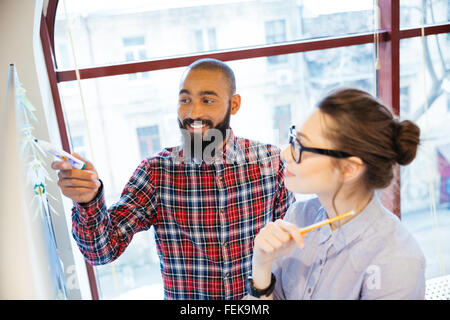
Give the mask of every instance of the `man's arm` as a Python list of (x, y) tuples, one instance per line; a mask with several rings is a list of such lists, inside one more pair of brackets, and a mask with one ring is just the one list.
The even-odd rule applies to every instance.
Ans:
[[(150, 228), (156, 215), (156, 195), (147, 160), (144, 160), (138, 167), (123, 190), (120, 200), (108, 210), (105, 205), (103, 184), (99, 181), (99, 188), (94, 193), (79, 185), (87, 183), (79, 181), (81, 177), (86, 177), (86, 172), (81, 173), (85, 170), (66, 169), (61, 162), (54, 162), (51, 166), (55, 169), (60, 169), (58, 184), (61, 188), (63, 194), (74, 200), (74, 206), (72, 210), (72, 233), (84, 257), (90, 264), (97, 265), (108, 263), (120, 256), (128, 245), (135, 233)], [(91, 171), (95, 171), (95, 175), (98, 179), (97, 173), (90, 162), (81, 159), (87, 163), (88, 174), (94, 176)], [(90, 200), (82, 202), (78, 199), (85, 199)]]

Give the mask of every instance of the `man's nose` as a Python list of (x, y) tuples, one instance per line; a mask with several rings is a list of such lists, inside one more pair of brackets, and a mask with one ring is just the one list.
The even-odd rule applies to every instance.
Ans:
[(190, 116), (191, 119), (202, 119), (204, 110), (200, 103), (201, 102), (194, 101), (192, 105)]

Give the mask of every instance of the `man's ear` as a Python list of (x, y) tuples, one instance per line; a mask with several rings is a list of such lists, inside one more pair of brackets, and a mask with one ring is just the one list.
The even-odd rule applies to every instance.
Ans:
[(231, 98), (231, 114), (233, 115), (237, 113), (240, 108), (241, 104), (241, 96), (238, 94), (234, 94)]
[(345, 181), (349, 182), (353, 182), (357, 180), (363, 175), (365, 171), (365, 167), (364, 163), (361, 159), (361, 158), (354, 156), (347, 158), (343, 160), (342, 166), (341, 166)]

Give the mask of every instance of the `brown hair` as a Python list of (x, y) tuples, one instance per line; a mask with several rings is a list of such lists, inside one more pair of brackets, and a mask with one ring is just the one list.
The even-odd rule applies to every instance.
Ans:
[(414, 123), (408, 120), (400, 121), (394, 118), (390, 110), (370, 94), (362, 90), (345, 88), (334, 91), (319, 102), (318, 107), (322, 113), (327, 114), (331, 120), (325, 134), (338, 150), (346, 152), (361, 159), (364, 163), (366, 168), (362, 181), (367, 190), (381, 189), (387, 187), (393, 179), (393, 169), (395, 164), (406, 165), (414, 160), (420, 140), (420, 128)]

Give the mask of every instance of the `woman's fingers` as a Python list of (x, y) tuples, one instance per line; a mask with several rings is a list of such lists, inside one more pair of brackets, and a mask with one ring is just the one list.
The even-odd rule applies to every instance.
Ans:
[(267, 263), (287, 254), (292, 248), (295, 243), (300, 249), (304, 249), (304, 241), (299, 229), (293, 224), (278, 219), (276, 222), (271, 222), (261, 229), (255, 239), (254, 262), (261, 264)]
[(273, 236), (279, 240), (280, 242), (285, 243), (289, 241), (290, 240), (289, 233), (281, 227), (281, 224), (277, 221), (281, 221), (283, 220), (278, 220), (273, 223), (268, 224), (268, 228)]
[(287, 227), (283, 227), (279, 222), (270, 222), (266, 227), (262, 229), (260, 233), (259, 238), (261, 238), (261, 244), (267, 244), (270, 246), (264, 245), (263, 249), (268, 252), (271, 252), (291, 245), (293, 240)]
[(275, 222), (275, 224), (286, 233), (290, 239), (292, 237), (299, 248), (303, 249), (304, 247), (304, 241), (303, 237), (300, 233), (300, 229), (295, 225), (280, 219)]
[(265, 238), (260, 238), (257, 244), (257, 248), (258, 246), (260, 250), (261, 250), (268, 254), (269, 254), (273, 253), (275, 249), (274, 248), (271, 242)]

